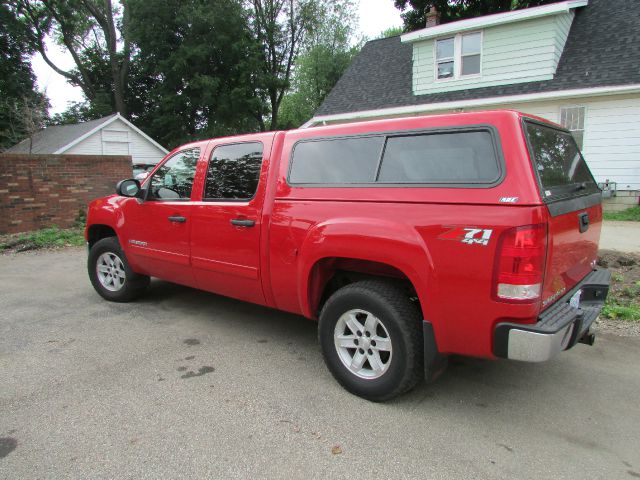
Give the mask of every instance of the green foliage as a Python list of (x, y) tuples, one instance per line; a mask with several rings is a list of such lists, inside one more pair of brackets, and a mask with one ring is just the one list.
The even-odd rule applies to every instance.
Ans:
[(403, 27), (390, 27), (379, 34), (377, 38), (387, 38), (396, 36), (401, 35), (405, 32)]
[(640, 305), (631, 303), (626, 304), (622, 304), (615, 302), (610, 302), (608, 299), (600, 314), (607, 318), (631, 321), (640, 321)]
[(334, 1), (328, 0), (253, 0), (245, 2), (250, 6), (250, 27), (259, 52), (259, 93), (266, 103), (261, 113), (261, 129), (280, 129), (279, 112), (284, 97), (289, 88), (296, 61), (302, 48), (306, 43), (310, 34), (321, 25), (319, 19), (323, 11), (334, 3), (341, 4), (343, 0)]
[[(39, 51), (54, 69), (71, 83), (82, 88), (86, 101), (72, 104), (64, 113), (53, 116), (49, 124), (66, 124), (91, 120), (118, 111), (168, 148), (197, 139), (277, 128), (283, 124), (279, 116), (282, 105), (285, 112), (284, 126), (297, 126), (309, 118), (342, 74), (355, 52), (352, 39), (355, 15), (355, 0), (159, 0), (7, 0), (18, 13), (19, 21), (27, 27), (28, 51)], [(50, 36), (70, 52), (76, 64), (72, 70), (61, 70), (48, 58), (44, 42)]]
[(622, 274), (618, 273), (613, 273), (612, 276), (612, 281), (615, 282), (621, 282), (624, 280), (624, 276)]
[[(601, 314), (604, 318), (617, 319), (631, 321), (636, 321), (640, 320), (640, 281), (636, 280), (637, 276), (637, 268), (632, 265), (611, 267), (618, 270), (612, 272), (612, 283), (610, 287), (606, 302)], [(636, 262), (631, 257), (627, 263)]]
[(31, 69), (29, 58), (33, 51), (26, 43), (28, 31), (20, 21), (15, 10), (3, 2), (0, 6), (0, 70), (0, 151), (12, 146), (41, 128), (47, 116), (47, 103), (43, 95), (36, 90), (35, 77)]
[[(127, 2), (120, 0), (120, 5), (113, 5), (111, 0), (7, 0), (19, 14), (20, 21), (28, 27), (27, 44), (31, 49), (39, 52), (47, 63), (59, 74), (63, 76), (72, 84), (80, 87), (93, 108), (100, 104), (102, 114), (118, 111), (123, 115), (127, 115), (125, 93), (128, 80), (131, 46), (127, 33), (129, 16)], [(60, 69), (49, 56), (45, 43), (49, 35), (60, 45), (65, 47), (75, 61), (75, 68), (70, 70)], [(101, 105), (108, 105), (108, 111)]]
[(283, 99), (280, 116), (280, 128), (295, 128), (309, 120), (344, 72), (360, 49), (362, 41), (354, 45), (354, 37), (357, 25), (355, 11), (355, 3), (351, 0), (342, 0), (317, 4), (315, 23), (307, 38), (303, 52), (298, 57), (292, 81), (292, 88)]
[(640, 206), (635, 206), (619, 212), (604, 212), (603, 215), (605, 220), (630, 221), (640, 222)]
[(198, 139), (259, 130), (258, 114), (263, 103), (256, 93), (258, 85), (258, 55), (255, 42), (249, 32), (247, 14), (238, 0), (165, 0), (150, 2), (143, 0), (131, 0), (129, 4), (131, 11), (130, 35), (136, 46), (138, 60), (133, 66), (139, 69), (139, 75), (146, 83), (137, 82), (139, 105), (131, 111), (134, 122), (163, 145), (170, 147)]
[(111, 112), (111, 108), (107, 109), (104, 108), (104, 104), (93, 102), (86, 101), (82, 102), (72, 102), (64, 112), (52, 115), (47, 123), (50, 125), (59, 125), (72, 124), (89, 121), (109, 115)]
[(32, 250), (36, 249), (69, 246), (79, 246), (83, 245), (85, 241), (82, 228), (62, 229), (54, 226), (52, 227), (13, 236), (1, 242), (0, 243), (0, 251), (5, 250), (14, 249), (18, 251)]
[(426, 15), (430, 8), (435, 6), (441, 16), (440, 23), (444, 23), (491, 14), (554, 3), (561, 0), (394, 0), (395, 7), (403, 11), (402, 16), (405, 28), (408, 32), (425, 28), (426, 22)]

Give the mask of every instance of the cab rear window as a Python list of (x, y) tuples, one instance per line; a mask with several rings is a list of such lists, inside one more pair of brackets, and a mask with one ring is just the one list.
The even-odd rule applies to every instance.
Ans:
[(525, 121), (525, 127), (531, 159), (537, 174), (543, 199), (552, 200), (599, 192), (598, 187), (572, 135), (568, 132), (536, 122)]

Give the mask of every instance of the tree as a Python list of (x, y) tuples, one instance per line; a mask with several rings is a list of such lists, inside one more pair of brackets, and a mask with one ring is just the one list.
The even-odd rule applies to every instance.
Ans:
[(0, 4), (0, 56), (1, 60), (0, 65), (0, 151), (12, 146), (41, 128), (47, 116), (47, 104), (44, 95), (37, 91), (35, 79), (28, 59), (32, 51), (24, 46), (28, 33), (17, 17), (16, 12), (6, 4)]
[[(280, 106), (286, 92), (289, 88), (294, 64), (309, 31), (312, 27), (312, 21), (316, 12), (317, 1), (313, 0), (251, 0), (249, 4), (251, 8), (251, 27), (255, 38), (260, 46), (261, 74), (260, 84), (263, 95), (269, 105), (269, 111), (263, 111), (262, 116), (270, 115), (269, 129), (275, 130), (279, 127), (278, 117)], [(261, 130), (267, 129), (261, 117)]]
[(491, 14), (554, 3), (561, 0), (394, 0), (395, 7), (404, 12), (402, 16), (406, 32), (425, 28), (426, 22), (426, 15), (430, 8), (435, 6), (441, 17), (439, 22), (444, 23)]
[[(113, 110), (127, 117), (126, 93), (131, 53), (131, 44), (128, 32), (130, 17), (127, 1), (121, 0), (120, 6), (114, 6), (110, 0), (9, 0), (20, 16), (20, 20), (29, 26), (29, 46), (40, 53), (47, 64), (71, 83), (80, 87), (88, 101), (94, 102), (101, 98), (108, 98)], [(57, 42), (65, 47), (75, 61), (76, 69), (69, 71), (59, 68), (50, 58), (47, 51), (45, 41), (49, 34), (53, 34)], [(106, 76), (96, 76), (95, 62), (101, 62), (100, 74), (106, 73)]]
[(357, 27), (356, 5), (353, 0), (318, 1), (315, 6), (315, 13), (304, 44), (302, 53), (298, 56), (292, 77), (292, 88), (283, 99), (279, 124), (280, 128), (296, 128), (311, 118), (314, 112), (335, 85), (360, 49), (363, 41), (355, 42), (354, 38)]
[(379, 34), (378, 38), (387, 38), (396, 36), (401, 35), (404, 33), (404, 29), (405, 28), (397, 26), (399, 27), (391, 27), (383, 31)]
[(249, 17), (239, 0), (158, 0), (152, 3), (145, 0), (128, 0), (131, 11), (130, 35), (134, 44), (136, 61), (132, 63), (136, 82), (131, 87), (139, 92), (135, 96), (137, 123), (162, 144), (172, 146), (197, 139), (259, 130), (265, 106), (258, 93), (261, 54), (249, 28)]

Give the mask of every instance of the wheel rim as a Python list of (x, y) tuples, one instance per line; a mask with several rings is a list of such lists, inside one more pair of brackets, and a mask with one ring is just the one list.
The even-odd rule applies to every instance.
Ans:
[(124, 265), (119, 256), (111, 252), (105, 252), (98, 257), (96, 264), (96, 271), (99, 282), (106, 290), (113, 292), (121, 290), (125, 284), (126, 276)]
[(391, 363), (392, 355), (392, 343), (387, 330), (382, 321), (366, 310), (354, 309), (346, 312), (338, 320), (334, 332), (334, 341), (337, 353), (344, 366), (353, 374), (364, 379), (373, 379), (381, 377), (388, 369)]

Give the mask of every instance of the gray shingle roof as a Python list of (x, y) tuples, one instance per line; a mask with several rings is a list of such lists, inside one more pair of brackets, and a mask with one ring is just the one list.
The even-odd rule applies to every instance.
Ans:
[(366, 44), (316, 112), (316, 116), (413, 105), (454, 101), (582, 88), (623, 85), (640, 83), (640, 0), (590, 0), (588, 6), (577, 10), (556, 74), (552, 80), (488, 87), (425, 95), (413, 95), (411, 82), (412, 70), (412, 45), (400, 43), (400, 36), (371, 41)]
[[(94, 120), (76, 124), (52, 126), (46, 128), (34, 134), (33, 139), (33, 144), (31, 150), (32, 154), (52, 154), (66, 145), (104, 123), (115, 115), (115, 114), (109, 116)], [(29, 153), (29, 139), (26, 139), (6, 150), (5, 153)]]

